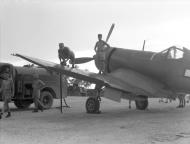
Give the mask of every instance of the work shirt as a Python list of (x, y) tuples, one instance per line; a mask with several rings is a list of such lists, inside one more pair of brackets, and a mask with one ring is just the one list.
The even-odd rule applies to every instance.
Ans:
[(65, 48), (60, 48), (58, 49), (58, 53), (59, 59), (61, 59), (66, 63), (69, 59), (70, 61), (70, 63), (73, 64), (75, 63), (75, 56), (74, 52), (69, 49), (68, 47), (63, 47)]
[(74, 61), (75, 57), (74, 52), (72, 51), (70, 51), (68, 58), (69, 59), (72, 61)]
[(96, 41), (95, 50), (97, 52), (105, 51), (104, 50), (104, 45), (106, 45), (106, 42), (102, 40), (101, 40), (97, 42)]
[(34, 80), (32, 85), (33, 89), (33, 98), (36, 97), (38, 97), (39, 99), (40, 95), (40, 91), (41, 89), (45, 84), (45, 83), (39, 79), (35, 80)]

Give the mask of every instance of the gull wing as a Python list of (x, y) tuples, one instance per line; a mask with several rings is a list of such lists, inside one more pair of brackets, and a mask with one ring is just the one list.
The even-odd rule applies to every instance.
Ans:
[[(154, 79), (154, 78), (147, 76), (133, 70), (129, 69), (119, 69), (115, 71), (114, 71), (107, 76), (112, 78), (112, 82), (107, 82), (111, 84), (109, 85), (115, 85), (118, 81), (123, 84), (122, 85), (120, 84), (112, 87), (120, 87), (123, 85), (125, 85), (126, 89), (124, 89), (136, 95), (144, 95), (150, 97), (170, 97), (175, 94), (169, 89), (168, 89), (166, 85), (159, 81)], [(113, 79), (115, 79), (117, 80), (113, 82)]]
[[(135, 71), (127, 69), (119, 69), (108, 74), (102, 75), (91, 72), (89, 72), (82, 70), (74, 68), (70, 68), (66, 66), (62, 66), (58, 64), (52, 62), (46, 61), (40, 59), (22, 55), (18, 54), (15, 54), (15, 56), (19, 57), (37, 65), (38, 65), (50, 71), (53, 71), (59, 73), (79, 79), (83, 80), (103, 86), (106, 86), (107, 90), (110, 90), (112, 91), (110, 95), (110, 91), (106, 94), (109, 98), (109, 94), (112, 98), (110, 98), (114, 100), (116, 96), (117, 95), (118, 95), (117, 102), (123, 96), (123, 92), (128, 94), (131, 93), (135, 95), (144, 95), (150, 97), (165, 97), (174, 93), (168, 90), (165, 90), (165, 85), (153, 79)], [(112, 96), (113, 94), (117, 94), (116, 95)]]
[(37, 65), (46, 69), (50, 71), (52, 71), (66, 75), (72, 77), (83, 80), (88, 81), (92, 83), (98, 84), (101, 85), (106, 85), (106, 84), (102, 79), (98, 78), (98, 74), (92, 72), (88, 72), (77, 68), (71, 68), (67, 66), (62, 66), (62, 65), (47, 61), (37, 58), (34, 58), (32, 57), (19, 54), (15, 54), (14, 56), (16, 56), (28, 61)]

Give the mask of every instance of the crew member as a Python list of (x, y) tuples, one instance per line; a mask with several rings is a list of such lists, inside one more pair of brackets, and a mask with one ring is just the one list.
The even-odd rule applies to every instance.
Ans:
[(186, 95), (187, 101), (185, 102), (189, 103), (190, 99), (190, 94), (188, 94)]
[(66, 63), (63, 58), (64, 56), (63, 55), (64, 43), (59, 43), (58, 55), (60, 62), (60, 64), (65, 66), (66, 64)]
[(131, 109), (131, 99), (129, 99), (129, 109)]
[(9, 106), (9, 101), (10, 103), (12, 96), (13, 98), (14, 91), (14, 87), (12, 77), (10, 73), (10, 69), (11, 68), (7, 67), (6, 66), (5, 71), (3, 74), (3, 77), (1, 77), (1, 84), (0, 91), (2, 94), (2, 98), (4, 103), (3, 106), (2, 111), (0, 115), (0, 119), (2, 118), (3, 114), (7, 111), (6, 119), (7, 118), (11, 116), (11, 114)]
[(178, 104), (177, 108), (181, 108), (185, 107), (186, 101), (185, 100), (185, 96), (187, 95), (183, 94), (179, 94), (178, 96), (179, 102), (179, 106)]
[(64, 43), (59, 43), (58, 56), (59, 56), (60, 64), (66, 66), (68, 59), (71, 64), (72, 64), (72, 68), (74, 68), (75, 60), (75, 56), (73, 51), (71, 51), (68, 47), (64, 46)]
[(105, 54), (104, 50), (105, 52), (105, 47), (109, 47), (108, 48), (110, 47), (106, 42), (102, 40), (102, 34), (98, 34), (98, 40), (95, 45), (94, 50), (95, 50), (98, 61), (99, 70), (99, 74), (100, 74), (104, 73), (105, 67)]
[(33, 111), (34, 112), (38, 112), (38, 110), (39, 108), (42, 112), (44, 107), (41, 101), (40, 100), (41, 88), (46, 84), (41, 80), (39, 79), (39, 75), (38, 74), (34, 74), (33, 76), (34, 78), (33, 85), (32, 83), (33, 91), (33, 97), (35, 108)]

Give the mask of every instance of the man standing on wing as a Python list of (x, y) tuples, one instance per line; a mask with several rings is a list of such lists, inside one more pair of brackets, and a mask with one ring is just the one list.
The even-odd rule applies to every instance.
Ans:
[(105, 49), (105, 45), (106, 47), (110, 47), (106, 42), (102, 40), (102, 34), (98, 34), (98, 40), (95, 45), (94, 50), (95, 50), (98, 61), (99, 70), (99, 74), (100, 74), (104, 73), (105, 69), (105, 51), (104, 53)]

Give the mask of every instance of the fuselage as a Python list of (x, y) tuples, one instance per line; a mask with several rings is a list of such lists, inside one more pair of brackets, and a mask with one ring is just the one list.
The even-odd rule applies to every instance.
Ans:
[[(187, 56), (190, 52), (189, 50), (186, 50), (182, 56), (183, 57), (177, 58), (168, 58), (168, 53), (167, 51), (163, 53), (159, 53), (144, 51), (132, 50), (119, 48), (115, 48), (111, 47), (113, 48), (107, 49), (105, 51), (106, 58), (105, 61), (105, 66), (106, 64), (105, 70), (108, 74), (118, 69), (130, 69), (149, 77), (162, 83), (167, 87), (165, 88), (179, 93), (181, 92), (186, 93), (190, 93), (190, 57)], [(96, 64), (98, 68), (97, 61), (96, 63)]]

